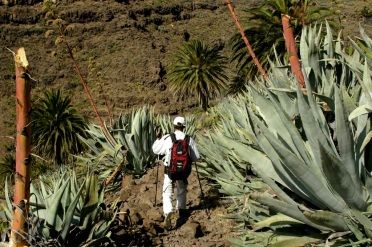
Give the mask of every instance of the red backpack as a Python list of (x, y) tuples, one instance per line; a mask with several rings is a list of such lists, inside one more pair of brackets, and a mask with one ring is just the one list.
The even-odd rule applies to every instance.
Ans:
[(171, 133), (170, 135), (173, 145), (171, 151), (171, 157), (169, 166), (165, 168), (165, 172), (171, 180), (187, 180), (188, 176), (190, 175), (192, 166), (192, 162), (189, 156), (189, 144), (190, 136), (186, 135), (183, 140), (177, 140), (174, 133)]

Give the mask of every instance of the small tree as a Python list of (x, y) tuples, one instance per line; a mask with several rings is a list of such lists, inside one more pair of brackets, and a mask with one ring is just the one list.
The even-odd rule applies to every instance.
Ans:
[(226, 88), (226, 82), (228, 78), (226, 74), (226, 58), (221, 55), (221, 49), (217, 46), (210, 48), (203, 42), (198, 40), (194, 40), (188, 43), (187, 43), (171, 58), (172, 62), (169, 67), (168, 78), (170, 81), (170, 87), (174, 92), (182, 97), (182, 98), (189, 97), (193, 94), (197, 94), (199, 102), (204, 110), (208, 109), (210, 99), (221, 93), (222, 90)]

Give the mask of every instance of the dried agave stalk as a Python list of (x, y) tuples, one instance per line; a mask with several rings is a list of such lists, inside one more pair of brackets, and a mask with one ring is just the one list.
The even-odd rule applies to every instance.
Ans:
[(16, 99), (17, 123), (16, 146), (16, 166), (15, 181), (14, 204), (14, 219), (12, 220), (11, 243), (11, 247), (28, 246), (27, 240), (23, 237), (28, 233), (28, 227), (26, 223), (26, 215), (23, 214), (27, 211), (30, 194), (30, 171), (31, 147), (30, 143), (31, 137), (31, 130), (30, 128), (31, 116), (30, 112), (31, 108), (31, 93), (30, 77), (28, 73), (28, 62), (24, 48), (20, 48), (14, 56), (16, 79)]

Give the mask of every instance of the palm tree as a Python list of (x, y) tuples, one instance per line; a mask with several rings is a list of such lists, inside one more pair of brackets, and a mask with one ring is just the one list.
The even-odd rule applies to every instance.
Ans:
[(87, 137), (85, 129), (87, 125), (87, 121), (83, 116), (79, 114), (77, 108), (71, 104), (71, 98), (63, 96), (60, 90), (45, 91), (43, 97), (39, 97), (33, 108), (32, 117), (34, 120), (32, 124), (32, 141), (35, 152), (42, 156), (53, 160), (56, 164), (60, 165), (67, 162), (71, 154), (77, 154), (83, 151), (83, 145), (78, 136), (79, 135)]
[[(246, 20), (247, 25), (244, 33), (250, 39), (252, 47), (256, 54), (260, 57), (260, 61), (263, 67), (268, 67), (269, 59), (274, 60), (274, 50), (270, 47), (275, 47), (278, 52), (279, 59), (288, 59), (293, 55), (293, 51), (288, 51), (286, 45), (286, 39), (294, 46), (294, 41), (289, 41), (288, 38), (283, 36), (283, 32), (288, 31), (288, 27), (283, 30), (283, 23), (289, 18), (290, 26), (293, 32), (293, 38), (299, 35), (304, 25), (312, 24), (323, 20), (332, 15), (332, 10), (313, 4), (312, 0), (307, 1), (283, 0), (267, 0), (259, 7), (250, 9), (246, 11), (247, 15)], [(229, 42), (232, 48), (232, 60), (237, 63), (239, 70), (248, 67), (247, 72), (247, 79), (253, 79), (258, 72), (256, 66), (254, 66), (252, 57), (249, 56), (246, 46), (239, 33), (231, 38)], [(337, 25), (335, 22), (329, 21), (331, 26), (336, 27)], [(231, 91), (236, 91), (238, 85), (230, 85), (236, 89)], [(244, 84), (240, 91), (244, 90), (245, 86)], [(288, 55), (285, 52), (287, 49)], [(293, 60), (290, 64), (293, 65)]]
[(221, 53), (221, 46), (215, 46), (210, 48), (203, 42), (199, 40), (194, 40), (185, 44), (184, 44), (180, 50), (171, 58), (172, 62), (169, 67), (168, 78), (170, 82), (170, 89), (183, 98), (189, 97), (193, 94), (197, 94), (199, 102), (204, 110), (208, 109), (210, 99), (221, 93), (222, 90), (226, 88), (226, 82), (228, 78), (226, 74), (226, 66), (227, 60)]

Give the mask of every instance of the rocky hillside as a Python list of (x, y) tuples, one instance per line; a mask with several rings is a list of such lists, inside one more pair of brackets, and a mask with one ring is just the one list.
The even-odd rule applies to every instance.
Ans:
[[(33, 81), (32, 98), (44, 91), (53, 88), (61, 88), (65, 94), (70, 94), (83, 113), (94, 118), (92, 109), (67, 52), (65, 44), (58, 41), (58, 29), (51, 23), (50, 19), (61, 18), (69, 24), (66, 36), (98, 108), (107, 122), (109, 113), (115, 118), (121, 112), (127, 112), (133, 108), (146, 104), (153, 105), (158, 113), (180, 114), (191, 111), (195, 113), (200, 112), (193, 97), (184, 101), (177, 99), (168, 89), (165, 76), (169, 58), (184, 42), (194, 39), (202, 39), (210, 45), (218, 44), (225, 46), (224, 52), (228, 56), (227, 42), (237, 29), (224, 0), (165, 0), (79, 1), (66, 0), (56, 1), (56, 6), (45, 7), (44, 1), (30, 0), (1, 0), (0, 5), (0, 84), (0, 127), (2, 134), (0, 149), (0, 159), (6, 151), (5, 147), (10, 145), (15, 134), (15, 99), (14, 69), (12, 53), (8, 49), (15, 51), (20, 47), (24, 47), (30, 64), (30, 71)], [(338, 9), (340, 20), (345, 27), (345, 36), (358, 34), (358, 22), (361, 21), (370, 28), (371, 23), (370, 19), (360, 19), (360, 9), (364, 7), (365, 1), (348, 1), (327, 1), (328, 5)], [(262, 0), (237, 0), (232, 2), (238, 15), (243, 15), (242, 10), (259, 4)]]

